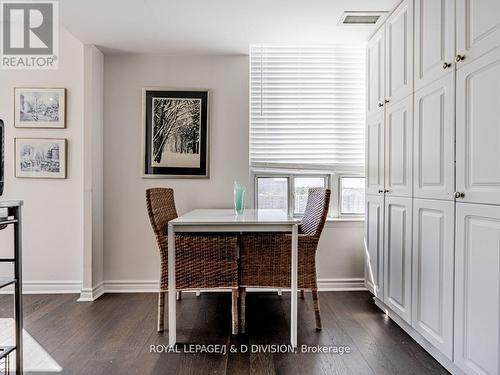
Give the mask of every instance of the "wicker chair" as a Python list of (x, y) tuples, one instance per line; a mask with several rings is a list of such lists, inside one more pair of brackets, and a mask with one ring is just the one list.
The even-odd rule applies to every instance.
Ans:
[[(176, 255), (176, 287), (179, 299), (181, 290), (193, 290), (223, 288), (232, 289), (232, 334), (238, 334), (238, 275), (237, 250), (237, 235), (189, 235), (176, 235), (175, 241)], [(165, 293), (168, 289), (168, 249), (167, 236), (168, 222), (178, 217), (175, 205), (173, 189), (165, 188), (153, 188), (146, 190), (146, 200), (148, 213), (156, 238), (160, 252), (161, 260), (161, 268), (158, 310), (158, 332), (164, 331), (164, 311)]]
[[(240, 236), (240, 332), (245, 332), (245, 287), (282, 288), (289, 288), (291, 284), (291, 238), (290, 234), (271, 233), (245, 234)], [(321, 330), (320, 310), (317, 287), (315, 255), (319, 239), (326, 220), (330, 197), (330, 190), (322, 188), (310, 188), (305, 212), (299, 227), (298, 256), (298, 286), (301, 291), (301, 296), (304, 296), (303, 290), (308, 289), (312, 291), (317, 330)]]

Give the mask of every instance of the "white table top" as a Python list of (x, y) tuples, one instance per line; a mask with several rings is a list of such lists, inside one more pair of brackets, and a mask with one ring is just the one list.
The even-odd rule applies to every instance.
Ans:
[(176, 240), (176, 233), (219, 232), (291, 232), (291, 301), (290, 306), (291, 310), (290, 319), (291, 332), (290, 339), (292, 346), (297, 347), (297, 314), (298, 270), (298, 221), (284, 211), (278, 210), (259, 210), (249, 209), (240, 215), (236, 214), (233, 209), (198, 209), (187, 213), (169, 222), (168, 233), (168, 311), (169, 333), (169, 345), (173, 346), (177, 343), (176, 300), (176, 264), (175, 260), (176, 254), (175, 244)]
[(234, 209), (196, 209), (178, 217), (170, 222), (172, 224), (176, 226), (187, 225), (241, 225), (254, 224), (281, 225), (285, 224), (290, 225), (298, 222), (299, 220), (281, 210), (273, 209), (246, 209), (242, 215), (236, 215)]

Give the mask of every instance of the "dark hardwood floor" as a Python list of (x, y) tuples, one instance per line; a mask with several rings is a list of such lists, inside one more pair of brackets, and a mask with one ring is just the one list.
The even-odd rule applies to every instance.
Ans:
[[(416, 374), (446, 374), (446, 370), (374, 305), (370, 294), (366, 292), (321, 292), (320, 296), (323, 330), (316, 333), (310, 293), (306, 293), (306, 300), (299, 300), (299, 345), (350, 346), (350, 354), (270, 353), (256, 352), (219, 354), (199, 353), (194, 354), (182, 353), (157, 354), (150, 352), (150, 345), (168, 345), (168, 332), (156, 333), (156, 294), (106, 294), (94, 303), (76, 303), (76, 295), (30, 295), (24, 297), (25, 330), (32, 339), (27, 340), (26, 369), (28, 374), (55, 374), (56, 369), (65, 374), (253, 374)], [(180, 343), (242, 345), (289, 344), (289, 293), (280, 297), (274, 293), (249, 293), (247, 297), (247, 334), (231, 336), (230, 317), (230, 293), (204, 293), (199, 297), (186, 292), (178, 303), (178, 338)], [(12, 316), (12, 296), (2, 295), (0, 299), (0, 317), (4, 322)]]

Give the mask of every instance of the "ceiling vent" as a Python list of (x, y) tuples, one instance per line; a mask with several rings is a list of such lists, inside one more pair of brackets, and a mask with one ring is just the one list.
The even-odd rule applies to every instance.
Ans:
[(388, 12), (380, 11), (369, 11), (365, 12), (361, 11), (347, 11), (343, 13), (339, 22), (339, 25), (375, 25), (381, 22), (386, 16)]

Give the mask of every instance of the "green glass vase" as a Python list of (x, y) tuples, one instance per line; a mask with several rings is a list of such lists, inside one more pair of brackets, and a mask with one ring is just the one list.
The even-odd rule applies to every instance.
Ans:
[(244, 212), (245, 206), (245, 196), (246, 188), (238, 183), (236, 180), (234, 183), (234, 191), (233, 189), (234, 197), (234, 207), (236, 214), (241, 214)]

